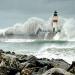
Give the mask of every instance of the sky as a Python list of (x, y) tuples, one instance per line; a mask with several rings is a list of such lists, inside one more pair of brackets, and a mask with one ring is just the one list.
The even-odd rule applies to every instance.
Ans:
[(51, 15), (53, 14), (54, 10), (57, 10), (58, 11), (60, 16), (69, 17), (75, 17), (75, 0), (0, 0), (0, 28), (3, 28), (11, 26), (15, 24), (16, 23), (21, 23), (25, 22), (28, 18), (33, 17), (38, 17), (43, 19), (48, 20)]

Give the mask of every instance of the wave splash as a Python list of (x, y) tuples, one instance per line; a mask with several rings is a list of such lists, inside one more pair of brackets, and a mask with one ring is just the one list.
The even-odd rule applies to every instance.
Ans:
[[(6, 28), (4, 29), (0, 29), (0, 39), (3, 40), (7, 39), (5, 40), (9, 39), (7, 40), (12, 39), (19, 39), (17, 40), (21, 39), (25, 39), (23, 40), (28, 39), (46, 39), (61, 40), (74, 40), (75, 38), (75, 34), (74, 36), (75, 30), (75, 20), (74, 22), (75, 19), (73, 18), (68, 18), (70, 19), (64, 18), (61, 17), (61, 22), (62, 28), (60, 34), (59, 32), (53, 35), (52, 36), (52, 31), (51, 18), (47, 21), (44, 20), (39, 18), (33, 17), (31, 18), (29, 18), (26, 22), (22, 24), (23, 23), (17, 23), (11, 27)], [(40, 32), (41, 30), (44, 31), (44, 32)], [(49, 32), (45, 32), (46, 31), (51, 31)]]
[(50, 44), (49, 46), (45, 46), (43, 47), (35, 54), (33, 54), (39, 58), (43, 58), (54, 59), (62, 59), (66, 61), (71, 64), (71, 62), (75, 60), (75, 59), (74, 53), (75, 47), (74, 48), (72, 47), (69, 48), (69, 46), (67, 47), (55, 47), (55, 45), (52, 45), (50, 48)]

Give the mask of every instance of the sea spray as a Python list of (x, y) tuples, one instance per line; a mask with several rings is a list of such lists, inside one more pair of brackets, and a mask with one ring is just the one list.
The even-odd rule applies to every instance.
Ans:
[(75, 37), (75, 33), (74, 35), (75, 31), (75, 19), (73, 18), (68, 18), (70, 19), (66, 19), (66, 20), (63, 27), (64, 31), (67, 35), (69, 39), (74, 39)]
[(25, 34), (35, 33), (35, 31), (36, 31), (38, 27), (43, 27), (44, 23), (44, 20), (43, 20), (39, 18), (33, 17), (29, 19), (24, 23), (23, 24), (17, 23), (11, 27), (9, 27), (4, 29), (3, 28), (4, 32), (3, 31), (1, 32), (6, 34), (5, 35), (13, 33), (11, 34), (23, 34), (27, 33)]
[[(19, 39), (35, 39), (31, 36), (32, 37), (29, 36), (30, 34), (33, 35), (31, 34), (35, 35), (36, 34), (38, 29), (41, 28), (42, 29), (44, 24), (44, 20), (40, 19), (41, 18), (31, 17), (33, 18), (29, 18), (26, 22), (22, 24), (23, 23), (17, 23), (11, 27), (6, 28), (2, 29), (0, 29), (0, 41), (4, 42), (5, 40), (5, 42), (8, 41), (12, 42), (11, 39), (14, 40), (15, 38), (18, 42)], [(37, 36), (37, 38), (38, 38), (38, 37)]]
[[(16, 40), (19, 39), (20, 36), (20, 39), (48, 39), (53, 40), (51, 39), (56, 40), (71, 40), (69, 39), (73, 40), (72, 39), (74, 40), (75, 38), (75, 34), (74, 36), (75, 30), (75, 25), (74, 18), (69, 18), (69, 19), (61, 17), (60, 21), (61, 19), (60, 27), (61, 25), (61, 30), (60, 34), (59, 32), (55, 34), (52, 33), (51, 16), (50, 19), (47, 21), (45, 21), (42, 19), (34, 17), (31, 18), (30, 18), (26, 21), (24, 22), (26, 23), (17, 23), (11, 27), (6, 28), (4, 29), (0, 29), (0, 38), (7, 39), (11, 39), (10, 38), (14, 40), (15, 37)], [(1, 42), (1, 39), (0, 40)]]
[(33, 54), (39, 58), (43, 58), (54, 59), (52, 58), (57, 59), (63, 59), (69, 63), (71, 64), (71, 62), (75, 60), (74, 51), (75, 48), (67, 48), (69, 47), (66, 48), (62, 47), (64, 48), (60, 47), (55, 47), (55, 45), (52, 45), (52, 47), (50, 46), (44, 46), (37, 52), (35, 53), (37, 54)]
[(74, 35), (75, 31), (75, 20), (74, 22), (75, 19), (73, 18), (60, 18), (63, 20), (62, 23), (62, 27), (61, 32), (56, 34), (53, 38), (55, 40), (69, 40), (67, 41), (73, 40), (71, 41), (75, 40), (75, 33)]

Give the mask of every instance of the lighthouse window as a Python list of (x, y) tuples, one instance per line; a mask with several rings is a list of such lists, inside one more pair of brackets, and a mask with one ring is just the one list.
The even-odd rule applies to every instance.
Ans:
[(58, 20), (53, 20), (53, 22), (58, 22)]

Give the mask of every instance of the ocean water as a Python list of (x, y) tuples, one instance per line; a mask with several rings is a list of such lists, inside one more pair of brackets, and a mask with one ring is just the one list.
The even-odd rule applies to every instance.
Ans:
[[(45, 31), (49, 30), (52, 31), (51, 22), (51, 16), (48, 21), (46, 21), (40, 18), (35, 17), (31, 17), (33, 18), (30, 18), (26, 21), (23, 23), (18, 23), (10, 27), (7, 27), (3, 29), (0, 29), (0, 49), (4, 49), (2, 50), (7, 51), (15, 52), (16, 54), (20, 54), (33, 55), (39, 58), (46, 58), (53, 59), (51, 58), (59, 59), (63, 59), (69, 63), (72, 63), (72, 61), (75, 61), (75, 19), (73, 18), (67, 18), (61, 17), (61, 20), (60, 25), (62, 26), (60, 34), (59, 32), (51, 36), (50, 34), (49, 36), (49, 33), (49, 32), (48, 32), (37, 34), (38, 29), (41, 28), (43, 30), (47, 30)], [(52, 34), (54, 33), (50, 33), (51, 34)]]
[(9, 51), (13, 52), (13, 51), (17, 54), (22, 54), (33, 55), (39, 58), (44, 58), (53, 59), (51, 58), (59, 59), (63, 59), (69, 63), (72, 63), (72, 61), (75, 61), (75, 42), (73, 41), (49, 41), (43, 40), (41, 41), (35, 41), (21, 42), (1, 42), (0, 45), (0, 49), (3, 49), (5, 51)]

